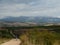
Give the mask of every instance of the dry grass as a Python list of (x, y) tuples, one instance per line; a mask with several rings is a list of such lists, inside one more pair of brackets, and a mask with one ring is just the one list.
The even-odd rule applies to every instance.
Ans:
[[(20, 36), (20, 38), (22, 42), (22, 44), (20, 45), (60, 45), (60, 32), (58, 35), (56, 32), (52, 32), (47, 30), (40, 31), (35, 29), (33, 30), (32, 30), (28, 32), (28, 31), (24, 34)], [(59, 40), (59, 41), (58, 42), (58, 40)]]
[(4, 43), (10, 40), (9, 38), (0, 38), (0, 44)]

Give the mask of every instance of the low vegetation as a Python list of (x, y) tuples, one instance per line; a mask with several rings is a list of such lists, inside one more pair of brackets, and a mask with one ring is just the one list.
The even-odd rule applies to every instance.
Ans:
[(0, 38), (0, 44), (4, 43), (10, 40), (12, 38)]
[[(10, 33), (11, 30), (14, 35), (17, 35), (19, 39), (22, 41), (21, 45), (60, 45), (60, 26), (34, 26), (34, 27), (5, 27), (7, 30), (0, 30), (0, 40), (2, 40), (2, 41), (0, 41), (0, 43), (4, 43), (6, 41), (10, 40), (11, 38), (14, 38), (14, 36)], [(20, 30), (20, 32), (19, 31), (17, 32), (15, 30)], [(22, 28), (23, 30), (21, 30)], [(15, 31), (15, 32), (14, 31)], [(22, 31), (22, 32), (21, 32)], [(20, 36), (19, 36), (20, 35)], [(3, 39), (3, 40), (2, 39)]]
[[(42, 29), (44, 30), (39, 29), (41, 30), (35, 28), (35, 29), (30, 30), (26, 32), (26, 33), (21, 35), (20, 38), (22, 41), (21, 45), (56, 45), (60, 45), (60, 33), (54, 31), (50, 31), (47, 29)], [(57, 44), (55, 44), (55, 43), (56, 43)]]

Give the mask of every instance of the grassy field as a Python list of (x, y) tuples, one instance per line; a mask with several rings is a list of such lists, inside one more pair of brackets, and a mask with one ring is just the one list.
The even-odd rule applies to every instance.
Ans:
[(22, 40), (22, 44), (20, 45), (60, 45), (60, 33), (55, 31), (50, 31), (47, 29), (43, 29), (43, 30), (39, 28), (40, 29), (36, 28), (28, 31), (26, 31), (26, 33), (21, 35), (20, 38)]
[[(25, 32), (16, 32), (19, 33), (23, 33), (18, 35), (20, 35), (19, 38), (22, 42), (21, 45), (60, 45), (60, 26), (35, 26), (33, 27), (7, 27), (5, 28), (9, 30), (6, 30), (0, 31), (0, 35), (1, 39), (0, 37), (0, 43), (3, 43), (11, 39), (11, 38), (15, 38), (10, 34), (10, 31), (18, 30), (25, 29), (26, 31), (22, 30)], [(26, 30), (26, 29), (27, 29), (28, 30)], [(2, 37), (3, 37), (3, 38), (2, 39)]]

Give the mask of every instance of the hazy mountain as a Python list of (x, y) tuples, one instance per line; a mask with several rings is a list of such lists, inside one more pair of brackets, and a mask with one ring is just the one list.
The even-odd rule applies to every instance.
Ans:
[(8, 17), (1, 19), (0, 20), (0, 21), (11, 22), (29, 22), (42, 23), (60, 23), (60, 18), (53, 17), (49, 17), (37, 16), (31, 17), (33, 16), (21, 16), (19, 17)]

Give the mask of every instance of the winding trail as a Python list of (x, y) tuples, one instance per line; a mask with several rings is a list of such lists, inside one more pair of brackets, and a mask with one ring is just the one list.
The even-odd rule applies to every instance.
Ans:
[(5, 43), (1, 44), (2, 45), (20, 45), (21, 43), (21, 42), (18, 38), (17, 40), (15, 39), (11, 39), (11, 40)]

